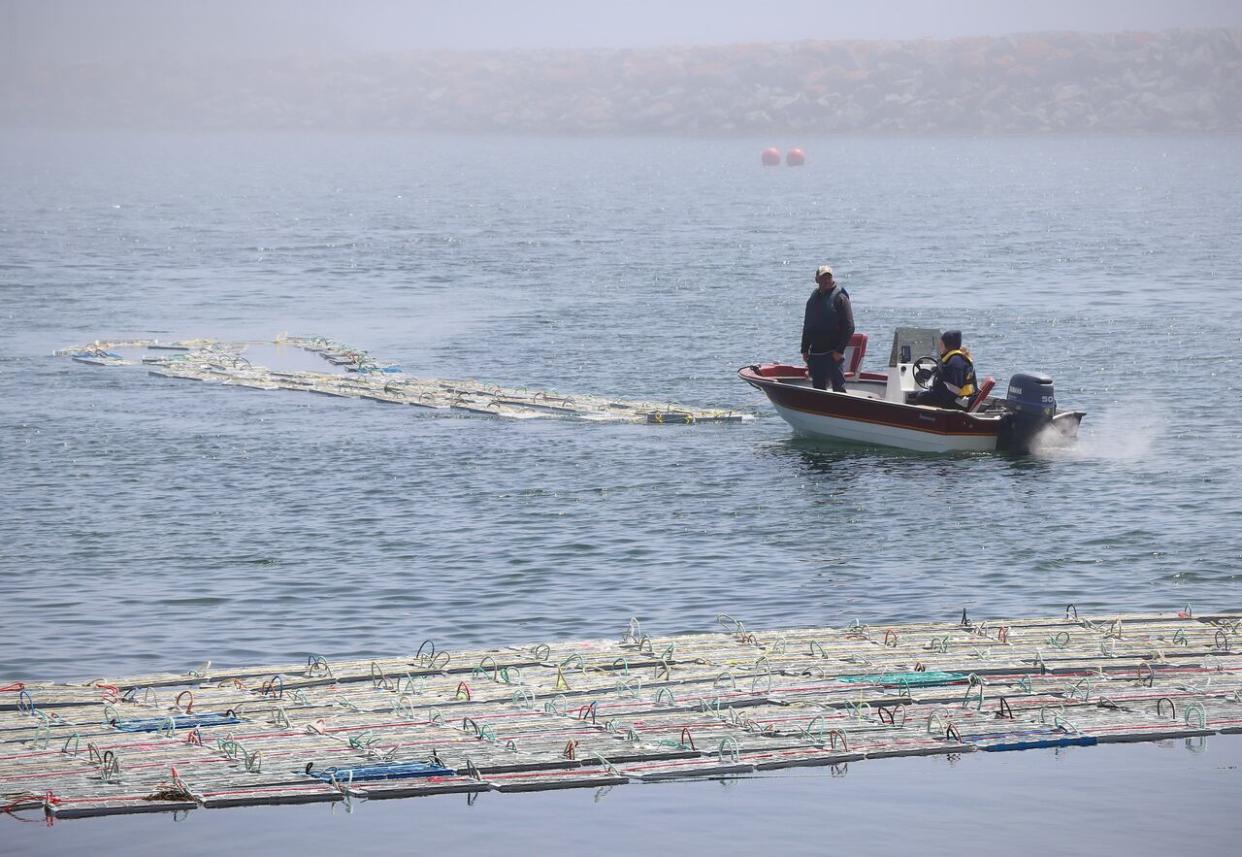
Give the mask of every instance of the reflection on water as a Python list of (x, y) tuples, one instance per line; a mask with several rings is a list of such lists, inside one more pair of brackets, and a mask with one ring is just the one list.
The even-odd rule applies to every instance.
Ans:
[(897, 477), (911, 477), (937, 479), (978, 464), (986, 465), (987, 460), (1007, 457), (980, 453), (964, 453), (942, 454), (860, 444), (833, 440), (792, 435), (782, 441), (762, 447), (761, 452), (776, 461), (793, 465), (800, 473), (830, 476), (837, 480), (846, 481), (860, 477), (869, 478), (876, 473)]
[(133, 857), (163, 857), (168, 854), (316, 854), (345, 847), (352, 855), (456, 854), (778, 854), (793, 857), (831, 853), (883, 853), (916, 844), (919, 855), (958, 857), (966, 850), (986, 854), (1228, 854), (1242, 831), (1235, 800), (1242, 783), (1242, 737), (1218, 736), (1209, 739), (956, 756), (867, 760), (829, 768), (794, 769), (731, 779), (623, 785), (607, 790), (436, 797), (326, 805), (194, 811), (178, 820), (171, 815), (111, 817), (58, 823), (52, 828), (0, 818), (0, 833), (14, 853), (124, 853)]

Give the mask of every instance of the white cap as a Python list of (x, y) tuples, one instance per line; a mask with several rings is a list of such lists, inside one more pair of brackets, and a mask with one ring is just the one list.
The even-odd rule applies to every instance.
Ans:
[(821, 265), (816, 269), (815, 280), (817, 281), (825, 275), (832, 275), (833, 271), (831, 267), (827, 265)]

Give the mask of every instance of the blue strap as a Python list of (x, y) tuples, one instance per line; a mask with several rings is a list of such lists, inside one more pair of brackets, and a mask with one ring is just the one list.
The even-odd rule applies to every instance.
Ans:
[(241, 723), (241, 719), (232, 714), (208, 714), (182, 715), (170, 717), (123, 720), (118, 720), (114, 725), (119, 731), (131, 733), (167, 730), (170, 726), (174, 729), (196, 728), (202, 726), (212, 726), (229, 725)]
[(360, 766), (349, 768), (341, 768), (333, 767), (321, 770), (310, 770), (306, 772), (311, 776), (328, 783), (333, 779), (358, 781), (445, 776), (454, 775), (457, 771), (442, 766), (421, 762), (394, 762)]

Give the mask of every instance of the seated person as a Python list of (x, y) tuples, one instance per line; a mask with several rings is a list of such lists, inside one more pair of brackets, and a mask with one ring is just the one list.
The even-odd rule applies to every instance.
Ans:
[(977, 389), (976, 378), (973, 360), (968, 350), (962, 346), (962, 333), (956, 330), (948, 330), (943, 333), (938, 344), (939, 364), (933, 385), (930, 389), (921, 391), (914, 397), (914, 403), (945, 408), (966, 410)]

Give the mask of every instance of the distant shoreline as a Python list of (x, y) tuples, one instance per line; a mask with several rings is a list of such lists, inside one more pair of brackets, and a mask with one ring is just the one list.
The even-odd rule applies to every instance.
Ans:
[(740, 137), (749, 135), (930, 134), (953, 136), (985, 134), (1224, 132), (1242, 131), (1242, 29), (1203, 29), (1111, 34), (1046, 33), (917, 41), (826, 41), (629, 50), (527, 50), (472, 52), (440, 51), (315, 60), (290, 58), (213, 62), (178, 57), (156, 62), (98, 63), (32, 67), (0, 62), (8, 83), (0, 91), (0, 121), (6, 127), (449, 132), (591, 136), (639, 135)]

